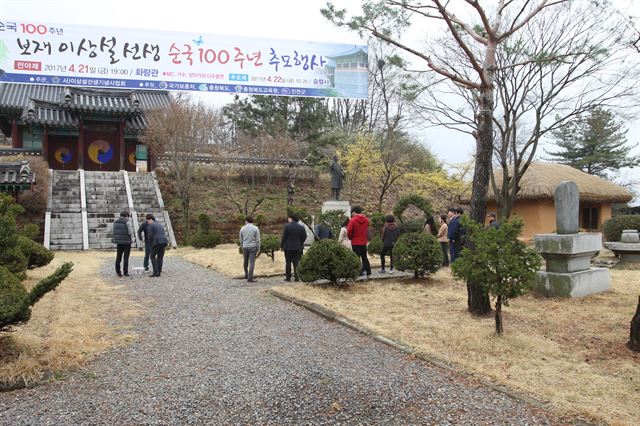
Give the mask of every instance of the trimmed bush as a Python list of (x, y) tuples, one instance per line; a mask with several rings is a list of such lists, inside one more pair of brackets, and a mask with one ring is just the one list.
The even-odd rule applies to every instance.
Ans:
[(14, 274), (21, 280), (26, 279), (26, 272), (28, 264), (28, 260), (17, 245), (14, 247), (12, 247), (0, 252), (0, 266), (7, 268), (10, 272)]
[(31, 307), (47, 293), (55, 288), (71, 273), (73, 265), (70, 261), (61, 266), (52, 274), (41, 280), (34, 286), (30, 292), (27, 292), (16, 277), (11, 274), (6, 268), (0, 267), (0, 332), (4, 332), (11, 331), (11, 326), (23, 323), (29, 320), (31, 312)]
[(413, 271), (415, 278), (422, 277), (427, 273), (432, 273), (437, 271), (442, 261), (442, 254), (440, 246), (436, 238), (432, 235), (419, 232), (414, 232), (401, 235), (393, 250), (395, 266), (396, 270), (409, 271)]
[(41, 267), (47, 265), (53, 260), (54, 256), (53, 252), (47, 249), (42, 245), (22, 235), (18, 237), (18, 247), (27, 260), (27, 267), (30, 268)]
[(221, 241), (222, 237), (221, 233), (217, 231), (210, 231), (207, 233), (202, 233), (201, 231), (197, 231), (190, 240), (190, 245), (196, 248), (213, 248), (218, 245)]
[(40, 234), (40, 229), (38, 225), (36, 224), (26, 224), (22, 229), (21, 234), (26, 237), (32, 240), (37, 242)]
[(299, 265), (299, 275), (303, 282), (312, 282), (321, 279), (327, 279), (332, 285), (337, 286), (345, 284), (348, 279), (355, 280), (359, 274), (361, 266), (359, 257), (354, 253), (335, 240), (330, 239), (326, 239), (314, 243), (310, 248), (303, 256)]
[(620, 241), (622, 232), (623, 230), (630, 229), (640, 230), (640, 215), (623, 215), (614, 217), (606, 221), (603, 225), (603, 230), (606, 241), (615, 242)]
[(27, 291), (21, 284), (19, 279), (5, 267), (0, 266), (0, 331), (3, 331), (10, 324), (22, 322), (28, 320), (29, 316), (25, 314), (24, 305), (27, 295)]
[(368, 249), (367, 248), (369, 254), (380, 256), (382, 252), (383, 246), (383, 241), (380, 235), (377, 235), (369, 242)]
[(190, 245), (196, 248), (212, 248), (218, 245), (222, 241), (222, 236), (220, 232), (211, 230), (211, 220), (209, 216), (203, 213), (198, 216), (198, 231), (193, 235), (189, 241)]
[(380, 212), (374, 212), (369, 219), (370, 227), (370, 229), (372, 229), (379, 235), (381, 232), (384, 225), (386, 221), (386, 216), (384, 213)]
[(275, 262), (275, 252), (280, 251), (280, 237), (276, 235), (265, 235), (261, 237), (261, 241), (260, 252), (265, 254), (270, 257)]
[(408, 207), (412, 205), (422, 211), (424, 215), (424, 222), (422, 226), (426, 225), (426, 220), (432, 213), (432, 208), (430, 202), (425, 198), (417, 194), (410, 194), (401, 198), (395, 205), (393, 210), (393, 214), (399, 219), (401, 223), (405, 223), (404, 222), (403, 214)]

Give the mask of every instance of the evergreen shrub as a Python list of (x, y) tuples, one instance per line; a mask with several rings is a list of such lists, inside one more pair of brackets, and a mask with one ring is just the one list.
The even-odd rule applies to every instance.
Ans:
[(21, 234), (30, 239), (37, 242), (40, 234), (40, 229), (38, 225), (36, 224), (26, 224), (22, 229)]
[(216, 231), (209, 231), (208, 233), (204, 233), (197, 231), (190, 240), (190, 245), (196, 248), (213, 248), (219, 244), (222, 240), (222, 236), (220, 232)]
[(265, 254), (270, 257), (275, 262), (275, 252), (280, 251), (280, 237), (276, 235), (265, 235), (261, 237), (260, 252)]
[(222, 236), (220, 232), (211, 230), (211, 220), (209, 216), (205, 214), (200, 214), (198, 217), (198, 230), (191, 238), (189, 242), (190, 245), (196, 248), (212, 248), (218, 245), (222, 241)]
[(54, 253), (50, 250), (47, 249), (42, 245), (22, 235), (18, 237), (18, 247), (27, 260), (27, 267), (30, 268), (41, 267), (50, 263), (54, 257)]
[(603, 225), (603, 230), (606, 241), (615, 242), (620, 241), (622, 232), (624, 230), (631, 229), (640, 230), (640, 215), (623, 215), (614, 217), (606, 221)]
[(380, 235), (378, 234), (369, 242), (368, 249), (367, 249), (369, 254), (380, 256), (382, 252), (383, 246), (383, 241)]
[(73, 265), (70, 261), (61, 266), (52, 274), (38, 282), (29, 292), (20, 284), (19, 280), (4, 267), (0, 267), (0, 332), (4, 332), (11, 331), (11, 326), (23, 323), (29, 320), (31, 312), (31, 307), (47, 293), (55, 288), (71, 273)]
[(28, 315), (25, 315), (24, 308), (24, 302), (27, 296), (27, 291), (21, 284), (19, 279), (5, 267), (0, 266), (0, 332), (10, 324), (22, 322), (28, 320)]
[(315, 242), (303, 256), (299, 265), (299, 275), (303, 282), (312, 282), (321, 279), (327, 279), (332, 285), (337, 286), (345, 284), (348, 279), (355, 280), (359, 274), (361, 266), (359, 257), (353, 252), (335, 240), (329, 239), (319, 241)]
[(495, 321), (497, 334), (502, 334), (502, 305), (508, 305), (509, 300), (526, 293), (535, 282), (536, 272), (541, 267), (541, 258), (535, 249), (528, 247), (519, 239), (524, 223), (521, 219), (516, 217), (511, 220), (503, 222), (498, 229), (492, 227), (486, 228), (466, 217), (462, 219), (462, 224), (467, 231), (468, 245), (462, 251), (461, 256), (452, 263), (452, 272), (456, 277), (481, 284), (487, 292), (496, 298)]
[(396, 269), (404, 271), (413, 271), (415, 278), (422, 277), (427, 273), (432, 273), (437, 271), (442, 261), (442, 254), (440, 246), (436, 239), (433, 235), (420, 232), (412, 232), (401, 235), (393, 249), (394, 260)]

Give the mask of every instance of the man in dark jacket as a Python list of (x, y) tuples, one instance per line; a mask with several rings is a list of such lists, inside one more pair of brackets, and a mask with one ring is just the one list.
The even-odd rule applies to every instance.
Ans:
[(368, 278), (371, 274), (371, 269), (367, 253), (368, 233), (369, 221), (367, 217), (362, 214), (362, 208), (359, 206), (354, 206), (352, 210), (352, 216), (347, 227), (347, 233), (348, 237), (351, 241), (352, 249), (361, 259), (362, 265), (360, 273), (362, 276), (365, 271)]
[(380, 255), (381, 265), (380, 273), (385, 273), (385, 258), (388, 253), (390, 259), (390, 273), (394, 273), (393, 248), (400, 235), (400, 230), (396, 224), (395, 219), (393, 215), (386, 215), (385, 224), (381, 232), (381, 236), (383, 243), (383, 248)]
[(462, 250), (462, 240), (463, 232), (462, 227), (460, 223), (460, 217), (463, 213), (463, 210), (460, 208), (449, 208), (450, 222), (448, 226), (448, 236), (450, 247), (450, 263), (452, 263), (459, 257)]
[(120, 277), (122, 276), (120, 265), (124, 255), (123, 268), (124, 276), (129, 276), (128, 271), (128, 266), (133, 235), (133, 227), (128, 219), (129, 215), (129, 211), (122, 211), (119, 218), (113, 223), (112, 241), (117, 247), (117, 255), (115, 265), (116, 274)]
[(148, 237), (151, 247), (151, 251), (150, 258), (153, 270), (153, 274), (149, 277), (160, 277), (162, 271), (165, 248), (168, 243), (164, 229), (160, 223), (156, 222), (153, 214), (146, 214), (146, 221), (148, 225)]
[(286, 265), (285, 270), (285, 281), (291, 281), (291, 267), (293, 264), (294, 276), (294, 280), (299, 282), (298, 271), (298, 266), (304, 246), (303, 245), (307, 236), (305, 228), (299, 222), (298, 216), (293, 215), (288, 216), (288, 223), (284, 227), (281, 242), (281, 248), (284, 252)]
[(149, 225), (146, 220), (139, 226), (139, 228), (137, 231), (139, 241), (144, 241), (145, 245), (145, 251), (143, 263), (144, 270), (147, 271), (149, 270), (149, 259), (151, 251), (151, 242), (149, 238)]

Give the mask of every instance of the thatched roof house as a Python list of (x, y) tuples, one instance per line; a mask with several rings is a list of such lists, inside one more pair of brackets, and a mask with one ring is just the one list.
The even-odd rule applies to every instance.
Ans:
[[(522, 217), (526, 223), (523, 232), (523, 238), (527, 239), (532, 238), (534, 234), (554, 232), (556, 227), (554, 202), (555, 188), (561, 181), (572, 181), (577, 184), (580, 196), (580, 227), (586, 231), (595, 231), (600, 230), (602, 223), (611, 217), (611, 204), (616, 203), (623, 203), (632, 200), (632, 194), (624, 188), (599, 177), (588, 174), (566, 165), (540, 162), (532, 162), (520, 183), (520, 189), (512, 214)], [(488, 199), (488, 211), (497, 211), (496, 201), (490, 185)], [(496, 182), (499, 188), (502, 183), (502, 169), (494, 171)]]

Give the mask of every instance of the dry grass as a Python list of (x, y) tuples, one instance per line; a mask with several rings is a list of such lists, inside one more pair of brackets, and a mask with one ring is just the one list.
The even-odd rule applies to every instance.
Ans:
[[(227, 277), (235, 278), (244, 276), (243, 265), (243, 257), (238, 250), (238, 246), (234, 244), (224, 244), (211, 249), (198, 249), (191, 247), (181, 247), (177, 253), (190, 262), (212, 269), (222, 274)], [(283, 252), (280, 251), (275, 253), (275, 261), (263, 254), (256, 259), (256, 263), (254, 271), (254, 275), (259, 276), (278, 274), (284, 274), (285, 261)]]
[[(96, 252), (57, 252), (55, 258), (50, 265), (29, 272), (25, 286), (30, 287), (40, 279), (54, 271), (56, 267), (66, 261), (74, 261), (74, 270), (66, 280), (53, 292), (47, 294), (33, 307), (31, 319), (28, 323), (20, 327), (7, 338), (0, 340), (0, 382), (11, 383), (23, 378), (27, 383), (36, 381), (47, 371), (57, 371), (78, 366), (96, 354), (114, 346), (126, 343), (135, 337), (127, 331), (126, 323), (141, 313), (141, 307), (128, 298), (124, 285), (109, 285), (100, 279), (98, 271), (105, 260), (113, 259), (112, 253)], [(113, 318), (118, 320), (119, 325), (113, 325)]]
[(323, 305), (383, 335), (394, 337), (422, 352), (444, 360), (464, 370), (549, 402), (550, 407), (561, 414), (578, 415), (613, 424), (640, 424), (640, 354), (631, 353), (625, 346), (629, 336), (629, 323), (634, 312), (640, 291), (640, 270), (611, 270), (613, 288), (609, 292), (580, 299), (539, 299), (529, 296), (514, 300), (509, 307), (503, 309), (505, 333), (502, 337), (495, 336), (493, 318), (474, 318), (466, 311), (466, 286), (453, 279), (448, 271), (440, 271), (425, 281), (393, 282), (358, 284), (344, 290), (299, 285), (275, 288), (280, 292)]
[[(243, 265), (243, 258), (238, 250), (238, 246), (234, 244), (223, 244), (211, 249), (198, 249), (191, 247), (180, 248), (176, 253), (189, 261), (204, 267), (212, 269), (230, 278), (236, 278), (244, 276)], [(284, 254), (281, 250), (275, 253), (275, 261), (263, 254), (256, 259), (256, 263), (254, 271), (254, 275), (258, 277), (263, 276), (271, 276), (279, 274), (284, 275), (285, 271), (285, 263)], [(380, 261), (376, 258), (370, 258), (371, 268), (376, 268), (380, 266)]]

